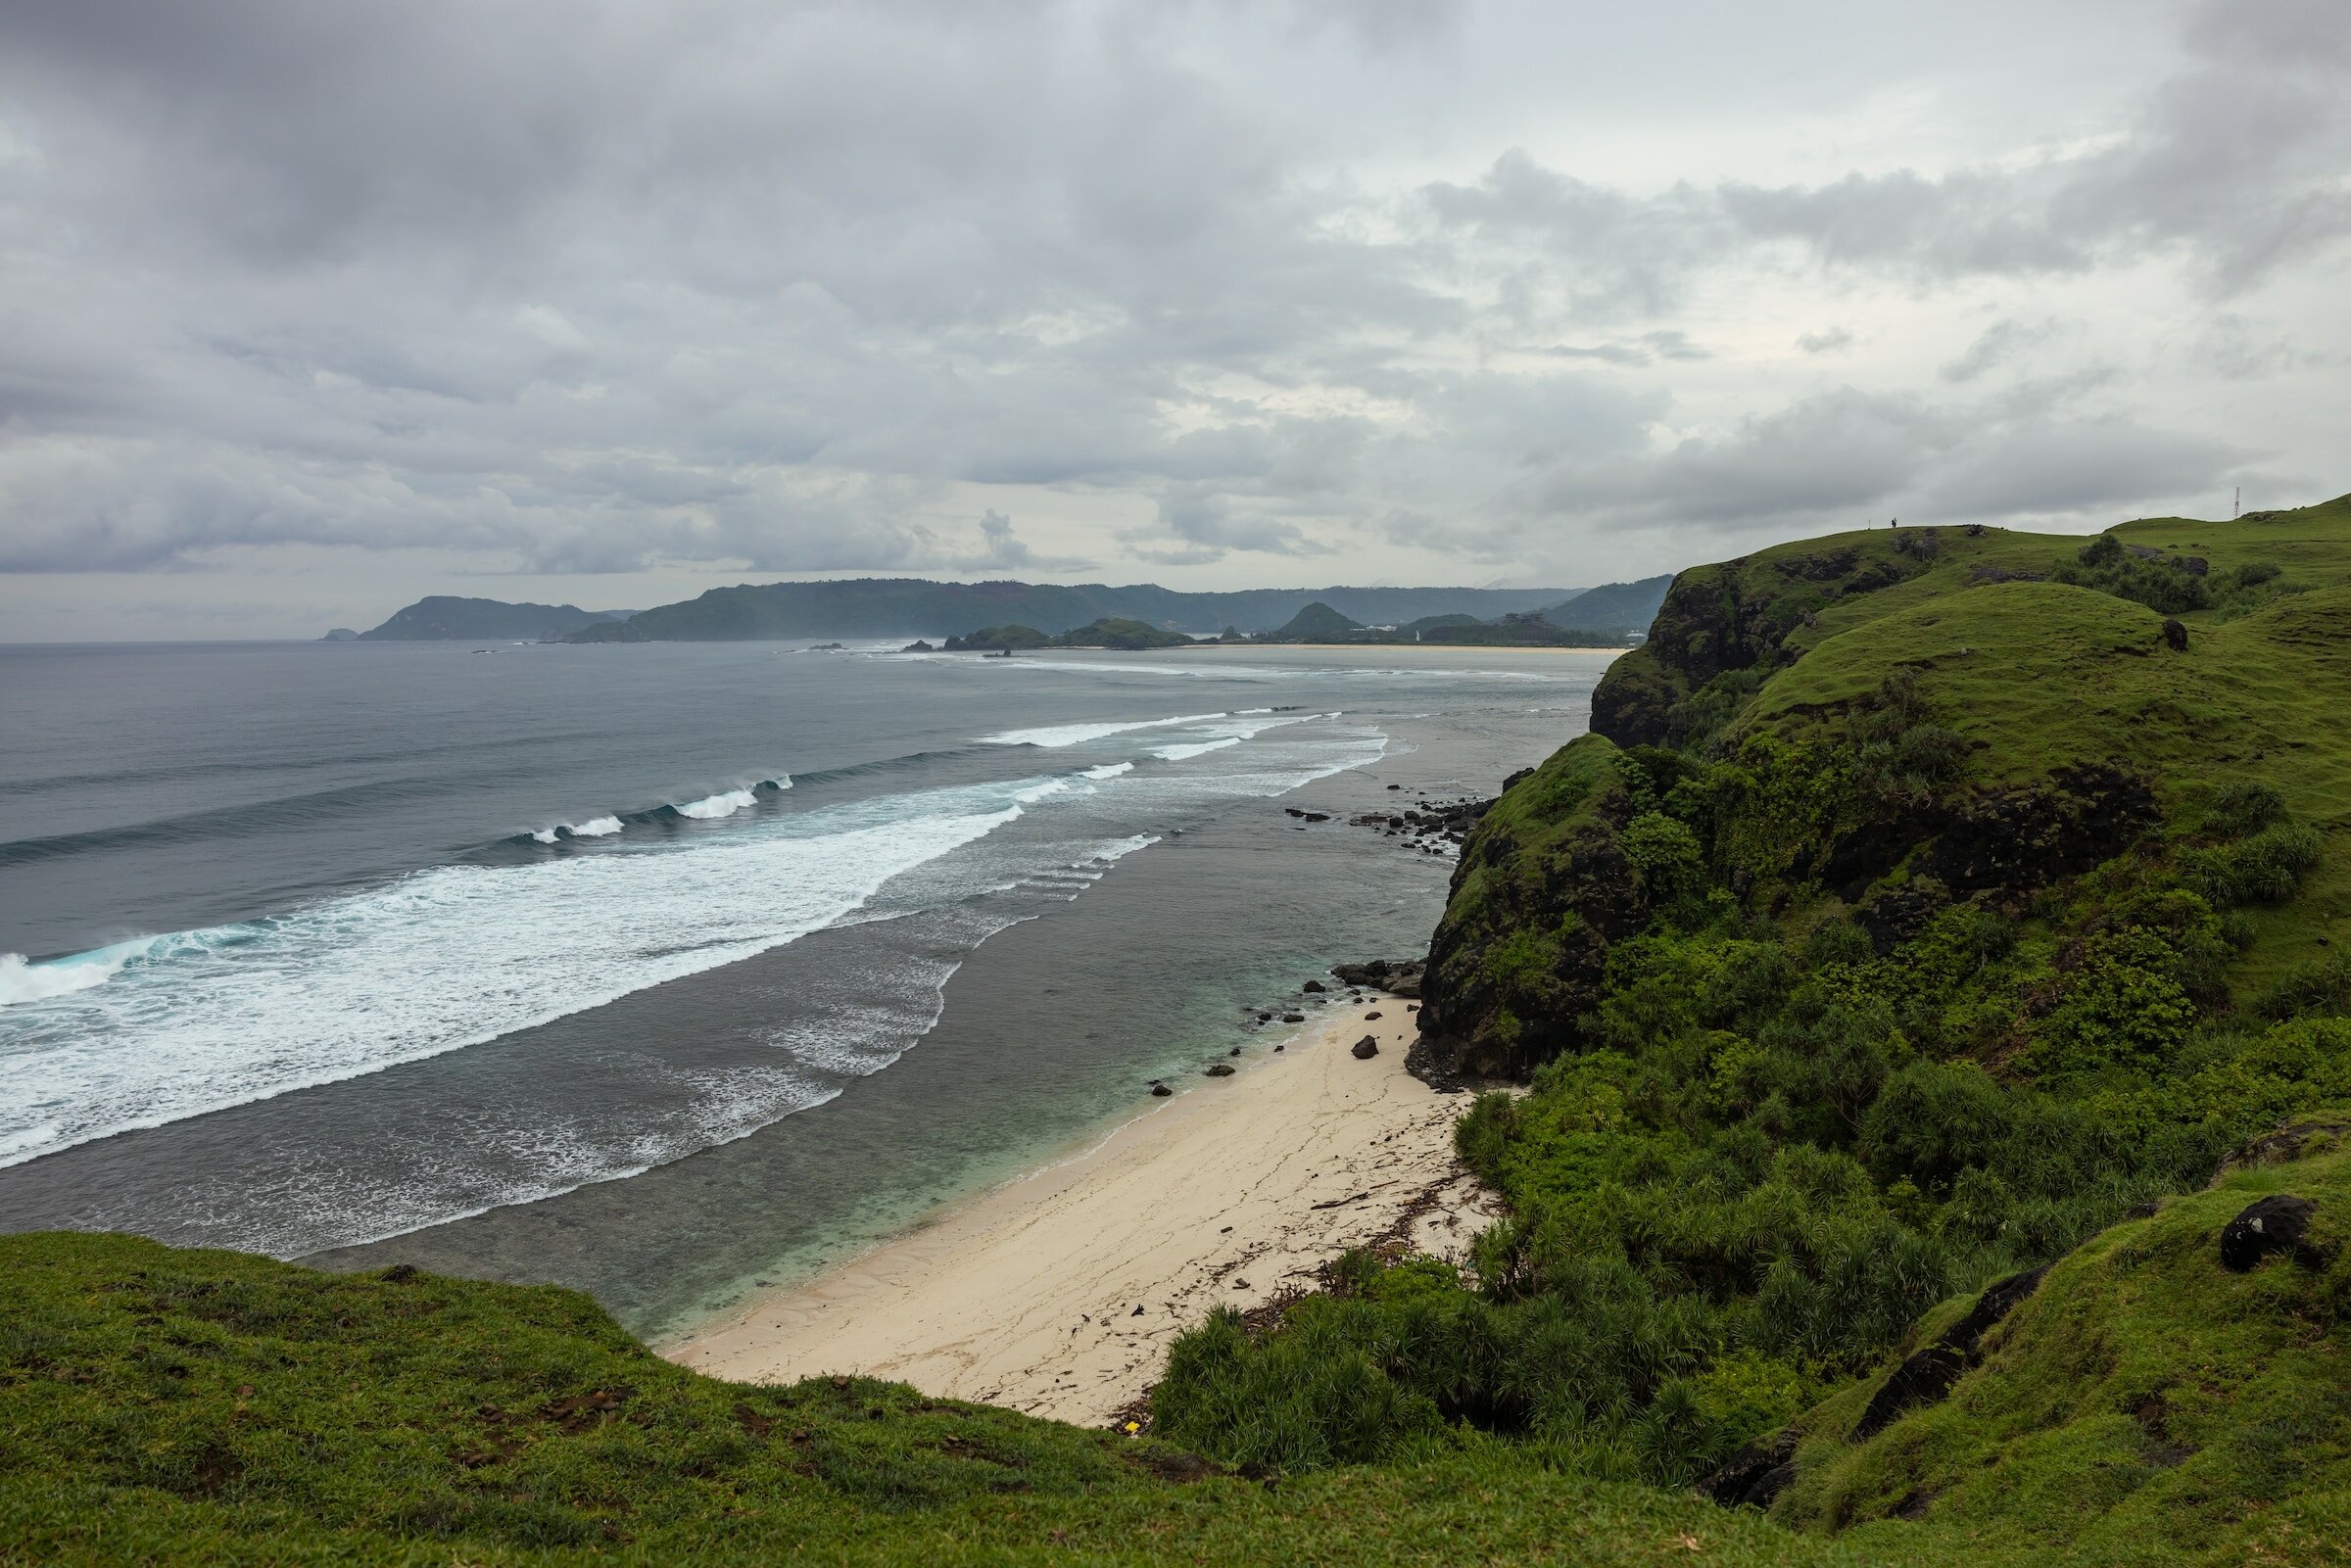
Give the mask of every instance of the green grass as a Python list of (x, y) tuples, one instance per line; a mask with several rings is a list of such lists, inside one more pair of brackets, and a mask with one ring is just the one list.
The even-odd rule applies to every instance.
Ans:
[[(2351, 1153), (2335, 1150), (2286, 1165), (2235, 1172), (2217, 1189), (2172, 1199), (2155, 1217), (2121, 1222), (2068, 1254), (2035, 1294), (1991, 1333), (1986, 1360), (1942, 1403), (1902, 1419), (1860, 1446), (1840, 1441), (1875, 1381), (1815, 1417), (1801, 1481), (1774, 1513), (1809, 1529), (1849, 1528), (1851, 1544), (1983, 1553), (2003, 1560), (2152, 1565), (2343, 1560), (2351, 1543), (2351, 1381), (2344, 1365), (2344, 1331), (2351, 1314), (2351, 1256), (2339, 1252), (2324, 1271), (2277, 1259), (2244, 1275), (2222, 1269), (2215, 1239), (2226, 1222), (2258, 1196), (2282, 1191), (2315, 1200), (2336, 1242), (2351, 1219)], [(1905, 1504), (1919, 1522), (1892, 1519)]]
[(179, 1251), (121, 1237), (36, 1235), (0, 1239), (0, 1562), (53, 1563), (1120, 1563), (1853, 1562), (1849, 1553), (1656, 1490), (1562, 1477), (1498, 1447), (1415, 1465), (1257, 1482), (1161, 1445), (923, 1397), (868, 1379), (816, 1379), (787, 1390), (724, 1384), (656, 1359), (579, 1294), (390, 1273), (328, 1275), (228, 1252)]

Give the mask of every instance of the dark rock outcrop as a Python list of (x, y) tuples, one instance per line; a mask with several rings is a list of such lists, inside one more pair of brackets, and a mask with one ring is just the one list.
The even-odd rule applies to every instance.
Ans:
[(1765, 1507), (1796, 1479), (1795, 1452), (1802, 1435), (1793, 1429), (1782, 1429), (1747, 1445), (1697, 1485), (1700, 1495), (1724, 1507), (1747, 1505)]
[(1850, 1435), (1852, 1442), (1867, 1441), (1911, 1409), (1943, 1400), (1961, 1375), (1979, 1361), (1981, 1337), (2032, 1295), (2047, 1272), (2048, 1264), (1987, 1285), (1970, 1310), (1935, 1342), (1905, 1359), (1877, 1392)]
[(2224, 1267), (2236, 1273), (2250, 1270), (2270, 1257), (2283, 1253), (2306, 1266), (2317, 1266), (2324, 1261), (2322, 1253), (2308, 1239), (2308, 1228), (2318, 1207), (2310, 1200), (2283, 1194), (2269, 1195), (2248, 1206), (2225, 1226), (2219, 1239), (2220, 1258)]
[(2087, 871), (2127, 849), (2154, 826), (2159, 813), (2147, 780), (2108, 765), (2064, 767), (2046, 786), (1996, 791), (1973, 801), (1950, 818), (1928, 856), (1924, 870), (1956, 892), (2028, 890)]
[(2215, 1187), (2235, 1170), (2288, 1163), (2302, 1157), (2308, 1145), (2319, 1138), (2337, 1139), (2351, 1132), (2351, 1123), (2326, 1118), (2283, 1121), (2270, 1131), (2254, 1137), (2223, 1160), (2208, 1186)]
[(1419, 996), (1424, 964), (1416, 960), (1383, 960), (1359, 965), (1345, 964), (1333, 966), (1331, 973), (1343, 984), (1366, 987), (1408, 998)]
[(1218, 1062), (1204, 1069), (1204, 1075), (1215, 1077), (1224, 1077), (1233, 1075), (1236, 1070), (1229, 1063)]
[(1351, 1049), (1353, 1057), (1358, 1060), (1368, 1060), (1378, 1055), (1378, 1047), (1374, 1036), (1367, 1035), (1357, 1042)]
[(2176, 619), (2167, 619), (2162, 625), (2162, 634), (2168, 647), (2176, 651), (2185, 651), (2188, 646), (2188, 631), (2184, 624)]

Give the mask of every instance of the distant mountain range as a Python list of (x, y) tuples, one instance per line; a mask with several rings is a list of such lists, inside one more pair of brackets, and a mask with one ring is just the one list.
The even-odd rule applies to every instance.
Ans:
[(1362, 625), (1393, 627), (1452, 614), (1486, 619), (1540, 610), (1556, 623), (1610, 632), (1643, 629), (1660, 604), (1669, 577), (1594, 589), (1347, 588), (1183, 593), (1152, 585), (1041, 585), (1008, 581), (969, 584), (908, 579), (866, 579), (742, 586), (712, 590), (694, 599), (631, 613), (432, 595), (360, 636), (364, 640), (531, 638), (576, 641), (731, 641), (967, 635), (981, 629), (1017, 625), (1056, 636), (1111, 618), (1207, 635), (1230, 626), (1246, 632), (1275, 631), (1315, 602)]

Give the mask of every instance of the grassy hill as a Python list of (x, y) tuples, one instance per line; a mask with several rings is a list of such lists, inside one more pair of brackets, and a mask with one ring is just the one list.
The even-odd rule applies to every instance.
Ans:
[(629, 619), (633, 611), (586, 611), (572, 605), (549, 605), (432, 594), (397, 612), (380, 625), (357, 636), (360, 641), (429, 641), (482, 639), (553, 639), (592, 628), (616, 628)]
[(1629, 583), (1610, 583), (1587, 590), (1544, 611), (1545, 618), (1559, 626), (1587, 627), (1619, 637), (1626, 632), (1647, 631), (1673, 580), (1670, 574)]
[(381, 1564), (1156, 1563), (1174, 1560), (1243, 1564), (1688, 1561), (1680, 1540), (1701, 1532), (1713, 1563), (1848, 1562), (1828, 1548), (1784, 1555), (1785, 1532), (1648, 1489), (1541, 1476), (1508, 1453), (1446, 1455), (1427, 1465), (1279, 1480), (1236, 1474), (1146, 1439), (1085, 1431), (858, 1379), (817, 1379), (787, 1390), (722, 1384), (656, 1359), (579, 1294), (441, 1279), (406, 1270), (331, 1276), (231, 1253), (171, 1250), (130, 1238), (44, 1235), (0, 1239), (0, 1561), (30, 1563)]
[[(1161, 1432), (1214, 1454), (1290, 1465), (1381, 1462), (1468, 1429), (1512, 1443), (1572, 1472), (1686, 1486), (1728, 1464), (1780, 1472), (1761, 1495), (1779, 1520), (1825, 1538), (1868, 1520), (1871, 1553), (1985, 1547), (2086, 1561), (2328, 1560), (2351, 1517), (2351, 1375), (2344, 1362), (2341, 1167), (2322, 1160), (2286, 1170), (2331, 1230), (2308, 1265), (2281, 1262), (2227, 1288), (2213, 1249), (2254, 1177), (2198, 1198), (2231, 1152), (2285, 1119), (2351, 1116), (2351, 499), (2229, 525), (2162, 519), (2088, 541), (1968, 529), (1852, 534), (1782, 546), (1677, 578), (1645, 646), (1617, 660), (1595, 697), (1595, 727), (1503, 794), (1464, 850), (1423, 979), (1423, 1048), (1444, 1067), (1522, 1077), (1528, 1092), (1481, 1096), (1457, 1140), (1513, 1212), (1479, 1242), (1467, 1275), (1424, 1260), (1365, 1256), (1272, 1331), (1221, 1320), (1178, 1344), (1154, 1407)], [(2028, 1300), (1951, 1362), (1951, 1395), (1847, 1443), (1879, 1389), (2004, 1281)]]

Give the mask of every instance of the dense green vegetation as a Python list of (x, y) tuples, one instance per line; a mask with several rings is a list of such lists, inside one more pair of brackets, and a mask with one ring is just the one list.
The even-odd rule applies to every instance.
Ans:
[[(1529, 1080), (1480, 1097), (1457, 1133), (1463, 1158), (1510, 1199), (1513, 1216), (1479, 1239), (1465, 1275), (1431, 1259), (1362, 1256), (1270, 1333), (1222, 1317), (1177, 1345), (1154, 1406), (1160, 1432), (1207, 1453), (1289, 1467), (1379, 1461), (1476, 1434), (1508, 1440), (1566, 1473), (1685, 1485), (1790, 1423), (1804, 1439), (1779, 1516), (1817, 1530), (1899, 1512), (1892, 1539), (2078, 1547), (2095, 1560), (2241, 1560), (2285, 1489), (2305, 1520), (2351, 1521), (2351, 1381), (2340, 1366), (2342, 1269), (2220, 1291), (2213, 1246), (2231, 1195), (2188, 1198), (2115, 1230), (2139, 1206), (2202, 1188), (2229, 1151), (2285, 1118), (2351, 1105), (2351, 500), (2238, 524), (2139, 522), (2088, 543), (1980, 530), (1891, 531), (1791, 545), (1678, 579), (1646, 647), (1620, 660), (1596, 699), (1596, 727), (1504, 794), (1465, 850), (1425, 976), (1424, 1029), (1458, 1068)], [(1849, 1448), (1842, 1441), (1895, 1359), (1984, 1284), (2064, 1259), (1958, 1396)], [(2117, 1459), (2135, 1400), (2196, 1409), (2195, 1462)], [(2338, 1164), (2321, 1163), (2295, 1191), (2351, 1199)], [(2243, 1358), (2220, 1372), (2205, 1357), (2220, 1344)]]

